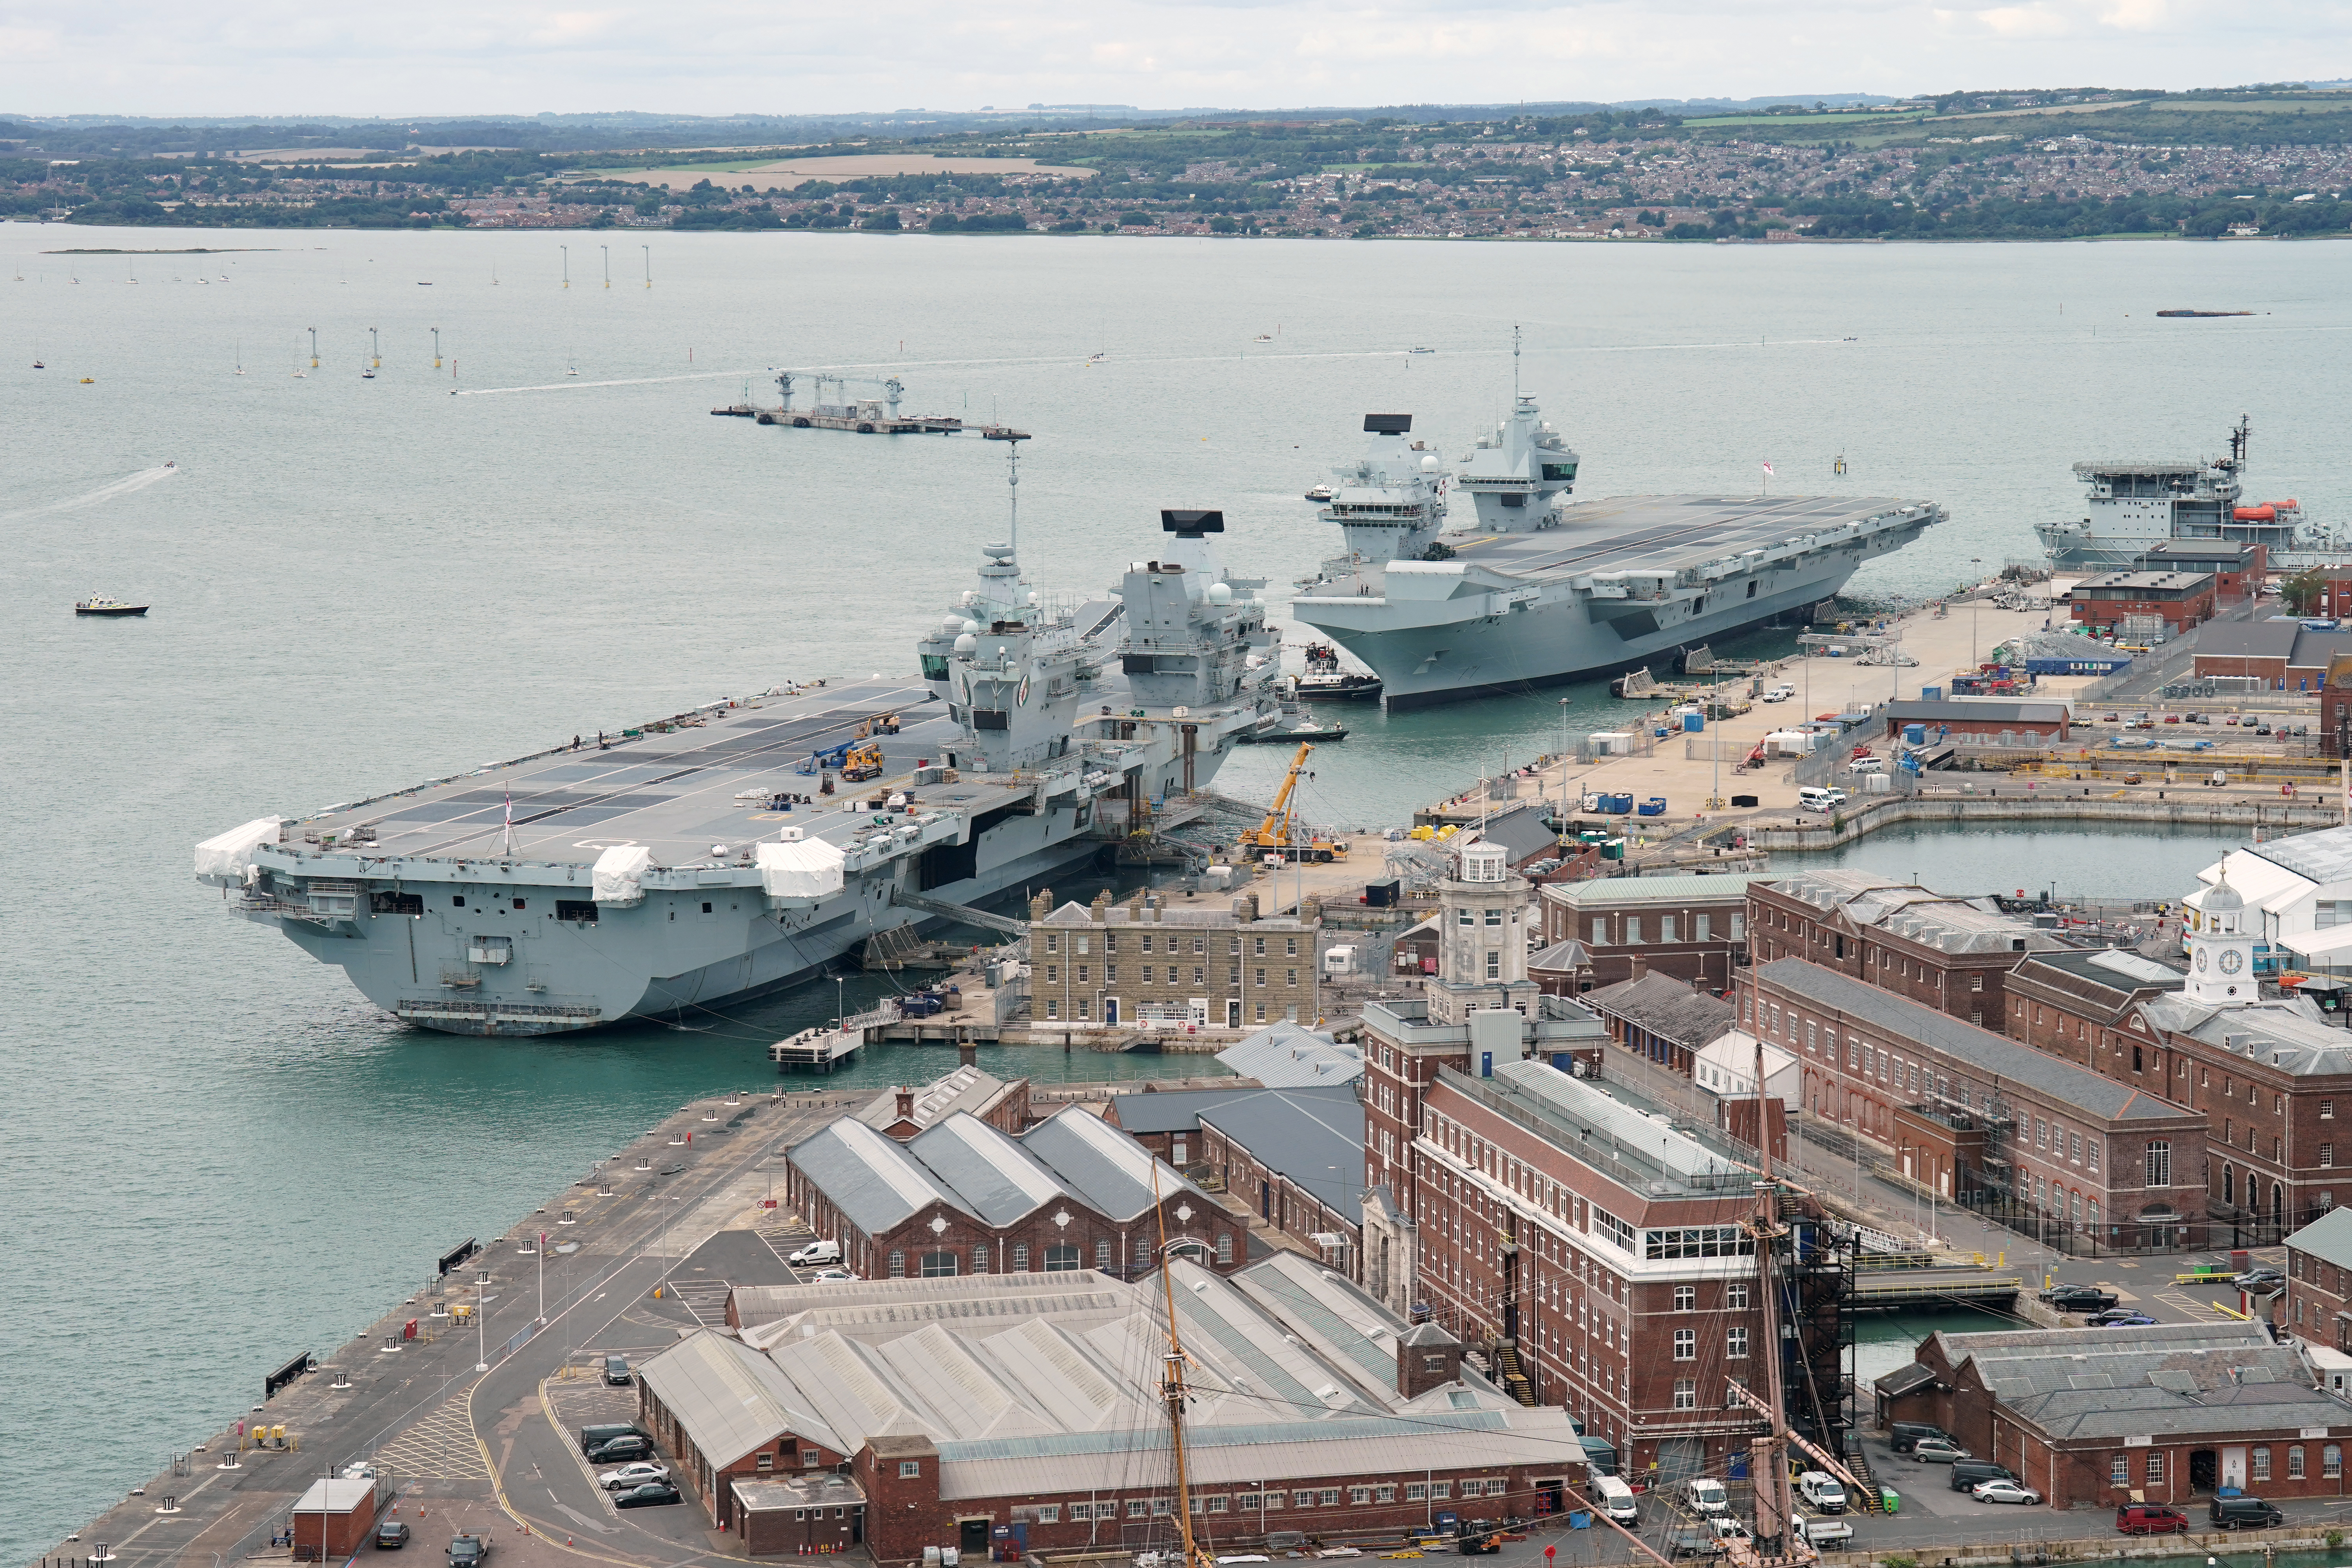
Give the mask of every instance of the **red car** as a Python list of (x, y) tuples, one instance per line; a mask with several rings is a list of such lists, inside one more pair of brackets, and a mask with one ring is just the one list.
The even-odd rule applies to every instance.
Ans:
[(2189, 1521), (2185, 1514), (2172, 1508), (2141, 1504), (2129, 1504), (2117, 1508), (2116, 1525), (2120, 1533), (2147, 1535), (2166, 1533), (2185, 1533), (2190, 1529)]

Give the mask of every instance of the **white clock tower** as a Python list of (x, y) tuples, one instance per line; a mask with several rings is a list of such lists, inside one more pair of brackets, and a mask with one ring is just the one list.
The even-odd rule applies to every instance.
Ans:
[(2252, 972), (2254, 938), (2245, 930), (2246, 910), (2242, 897), (2227, 883), (2225, 867), (2220, 881), (2202, 897), (2195, 923), (2187, 935), (2190, 970), (2184, 994), (2189, 1001), (2209, 1005), (2225, 1005), (2255, 1000), (2259, 994)]

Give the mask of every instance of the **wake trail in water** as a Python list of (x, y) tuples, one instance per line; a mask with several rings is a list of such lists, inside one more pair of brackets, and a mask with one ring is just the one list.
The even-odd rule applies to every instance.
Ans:
[(173, 466), (139, 471), (79, 495), (47, 504), (0, 515), (0, 521), (13, 521), (81, 510), (129, 495), (176, 476), (180, 470)]

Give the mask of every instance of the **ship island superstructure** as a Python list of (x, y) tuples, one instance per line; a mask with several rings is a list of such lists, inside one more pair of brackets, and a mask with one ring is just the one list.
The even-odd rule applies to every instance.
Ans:
[[(795, 984), (875, 932), (935, 919), (1091, 858), (1213, 777), (1240, 736), (1275, 721), (1279, 663), (1256, 580), (1229, 575), (1214, 558), (1217, 511), (1167, 511), (1162, 559), (1135, 563), (1106, 596), (1053, 604), (1025, 588), (1012, 543), (986, 544), (977, 582), (919, 644), (919, 677), (773, 689), (299, 819), (260, 818), (198, 846), (194, 870), (247, 920), (276, 926), (313, 957), (340, 965), (371, 1002), (418, 1026), (470, 1035), (546, 1035), (648, 1016), (713, 1020), (726, 1005)], [(847, 754), (878, 751), (879, 776), (829, 793)]]
[[(1342, 527), (1346, 553), (1325, 562), (1292, 604), (1295, 618), (1325, 633), (1379, 676), (1389, 708), (1420, 706), (1476, 692), (1520, 689), (1639, 666), (1652, 658), (1780, 617), (1796, 616), (1833, 595), (1861, 567), (1910, 542), (1946, 514), (1937, 504), (1888, 498), (1654, 495), (1579, 501), (1572, 497), (1580, 459), (1548, 422), (1532, 395), (1516, 393), (1510, 413), (1464, 458), (1454, 491), (1471, 497), (1473, 526), (1444, 528), (1442, 464), (1418, 443), (1406, 444), (1410, 415), (1368, 416), (1369, 448), (1320, 515)], [(1399, 476), (1400, 450), (1410, 455), (1416, 475)]]
[(2308, 526), (2295, 500), (2244, 505), (2244, 479), (2251, 442), (2251, 421), (2244, 415), (2228, 433), (2227, 456), (2188, 459), (2094, 459), (2073, 465), (2074, 477), (2086, 487), (2081, 516), (2036, 524), (2036, 533), (2057, 573), (2132, 570), (2144, 552), (2172, 540), (2216, 541), (2264, 546), (2266, 567), (2280, 570), (2336, 557), (2338, 542)]

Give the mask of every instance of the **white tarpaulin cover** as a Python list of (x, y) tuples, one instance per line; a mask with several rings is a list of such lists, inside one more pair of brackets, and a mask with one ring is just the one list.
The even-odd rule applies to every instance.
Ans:
[(593, 870), (593, 900), (600, 903), (629, 904), (640, 901), (644, 896), (640, 883), (641, 874), (652, 865), (651, 850), (642, 845), (622, 845), (606, 848), (600, 854)]
[(763, 888), (771, 897), (817, 898), (843, 889), (845, 856), (838, 848), (820, 839), (806, 839), (797, 842), (761, 842), (757, 846), (756, 862), (761, 873)]
[(254, 848), (264, 843), (276, 841), (283, 819), (274, 816), (257, 819), (197, 844), (194, 853), (194, 874), (199, 877), (215, 876), (242, 879), (247, 867), (252, 862)]

